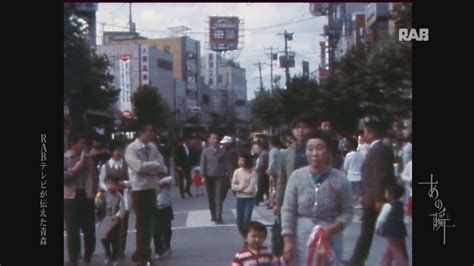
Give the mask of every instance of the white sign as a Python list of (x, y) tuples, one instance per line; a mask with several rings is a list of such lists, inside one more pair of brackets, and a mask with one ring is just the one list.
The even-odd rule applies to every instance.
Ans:
[(217, 63), (216, 54), (214, 53), (209, 53), (207, 57), (205, 69), (208, 70), (205, 72), (206, 76), (206, 82), (208, 85), (213, 87), (213, 86), (217, 85)]
[(420, 28), (419, 30), (415, 29), (400, 28), (399, 31), (399, 41), (410, 41), (414, 40), (419, 41), (428, 41), (429, 39), (429, 29), (427, 28)]
[(148, 45), (140, 45), (140, 57), (141, 55), (140, 61), (141, 85), (149, 85), (149, 68), (148, 70), (149, 64), (149, 58)]
[(121, 55), (119, 59), (120, 77), (120, 94), (119, 98), (120, 106), (120, 111), (130, 111), (131, 109), (131, 94), (130, 67), (130, 56), (128, 55)]
[(213, 29), (236, 29), (238, 28), (238, 24), (233, 20), (235, 20), (233, 17), (231, 21), (231, 19), (221, 18), (222, 19), (217, 19), (212, 26)]

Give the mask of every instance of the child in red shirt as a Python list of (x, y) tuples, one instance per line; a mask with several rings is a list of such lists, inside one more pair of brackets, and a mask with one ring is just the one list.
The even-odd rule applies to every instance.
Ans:
[(271, 254), (271, 251), (267, 247), (263, 246), (263, 244), (267, 236), (267, 230), (265, 226), (259, 222), (253, 221), (249, 221), (244, 227), (243, 233), (244, 235), (244, 241), (247, 245), (243, 248), (236, 254), (232, 263), (232, 266), (282, 266), (286, 265), (282, 257), (277, 257)]
[(195, 167), (193, 170), (192, 177), (192, 181), (195, 188), (195, 196), (204, 195), (202, 191), (203, 179), (200, 173), (200, 167)]

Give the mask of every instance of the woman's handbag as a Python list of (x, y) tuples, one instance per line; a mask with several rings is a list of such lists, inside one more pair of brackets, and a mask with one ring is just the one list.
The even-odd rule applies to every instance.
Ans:
[(272, 254), (276, 256), (281, 256), (283, 253), (283, 243), (282, 228), (280, 220), (281, 219), (277, 216), (273, 225), (271, 229), (272, 235)]

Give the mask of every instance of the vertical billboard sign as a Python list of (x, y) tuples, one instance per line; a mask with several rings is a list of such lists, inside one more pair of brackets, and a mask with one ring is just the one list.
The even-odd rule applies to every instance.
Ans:
[(239, 25), (240, 21), (238, 17), (210, 17), (209, 21), (210, 25), (209, 26), (210, 30), (209, 39), (210, 50), (217, 51), (217, 52), (234, 50), (238, 49), (239, 35)]
[(141, 45), (140, 48), (141, 49), (140, 56), (141, 56), (140, 61), (141, 85), (149, 85), (149, 72), (148, 67), (149, 69), (149, 63), (148, 65), (149, 58), (148, 45)]
[(216, 54), (214, 53), (209, 53), (207, 57), (206, 72), (207, 77), (206, 78), (207, 84), (212, 87), (217, 84), (217, 61)]
[(119, 95), (120, 101), (120, 110), (123, 111), (130, 111), (131, 109), (131, 92), (130, 69), (130, 55), (121, 55), (119, 59), (120, 77), (120, 97)]

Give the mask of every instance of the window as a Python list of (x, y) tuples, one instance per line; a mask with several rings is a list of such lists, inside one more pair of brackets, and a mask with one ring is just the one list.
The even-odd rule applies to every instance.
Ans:
[(203, 94), (202, 97), (202, 103), (207, 105), (208, 103), (209, 105), (209, 95), (205, 94)]
[(142, 59), (143, 62), (147, 62), (147, 56), (143, 56)]
[(172, 61), (170, 61), (162, 59), (158, 59), (157, 62), (158, 67), (161, 68), (169, 70), (172, 70), (173, 69), (173, 65)]
[(170, 46), (168, 45), (166, 45), (163, 47), (164, 51), (164, 52), (169, 53), (170, 53)]
[(223, 79), (222, 75), (219, 75), (218, 78), (218, 84), (222, 84), (223, 83)]

